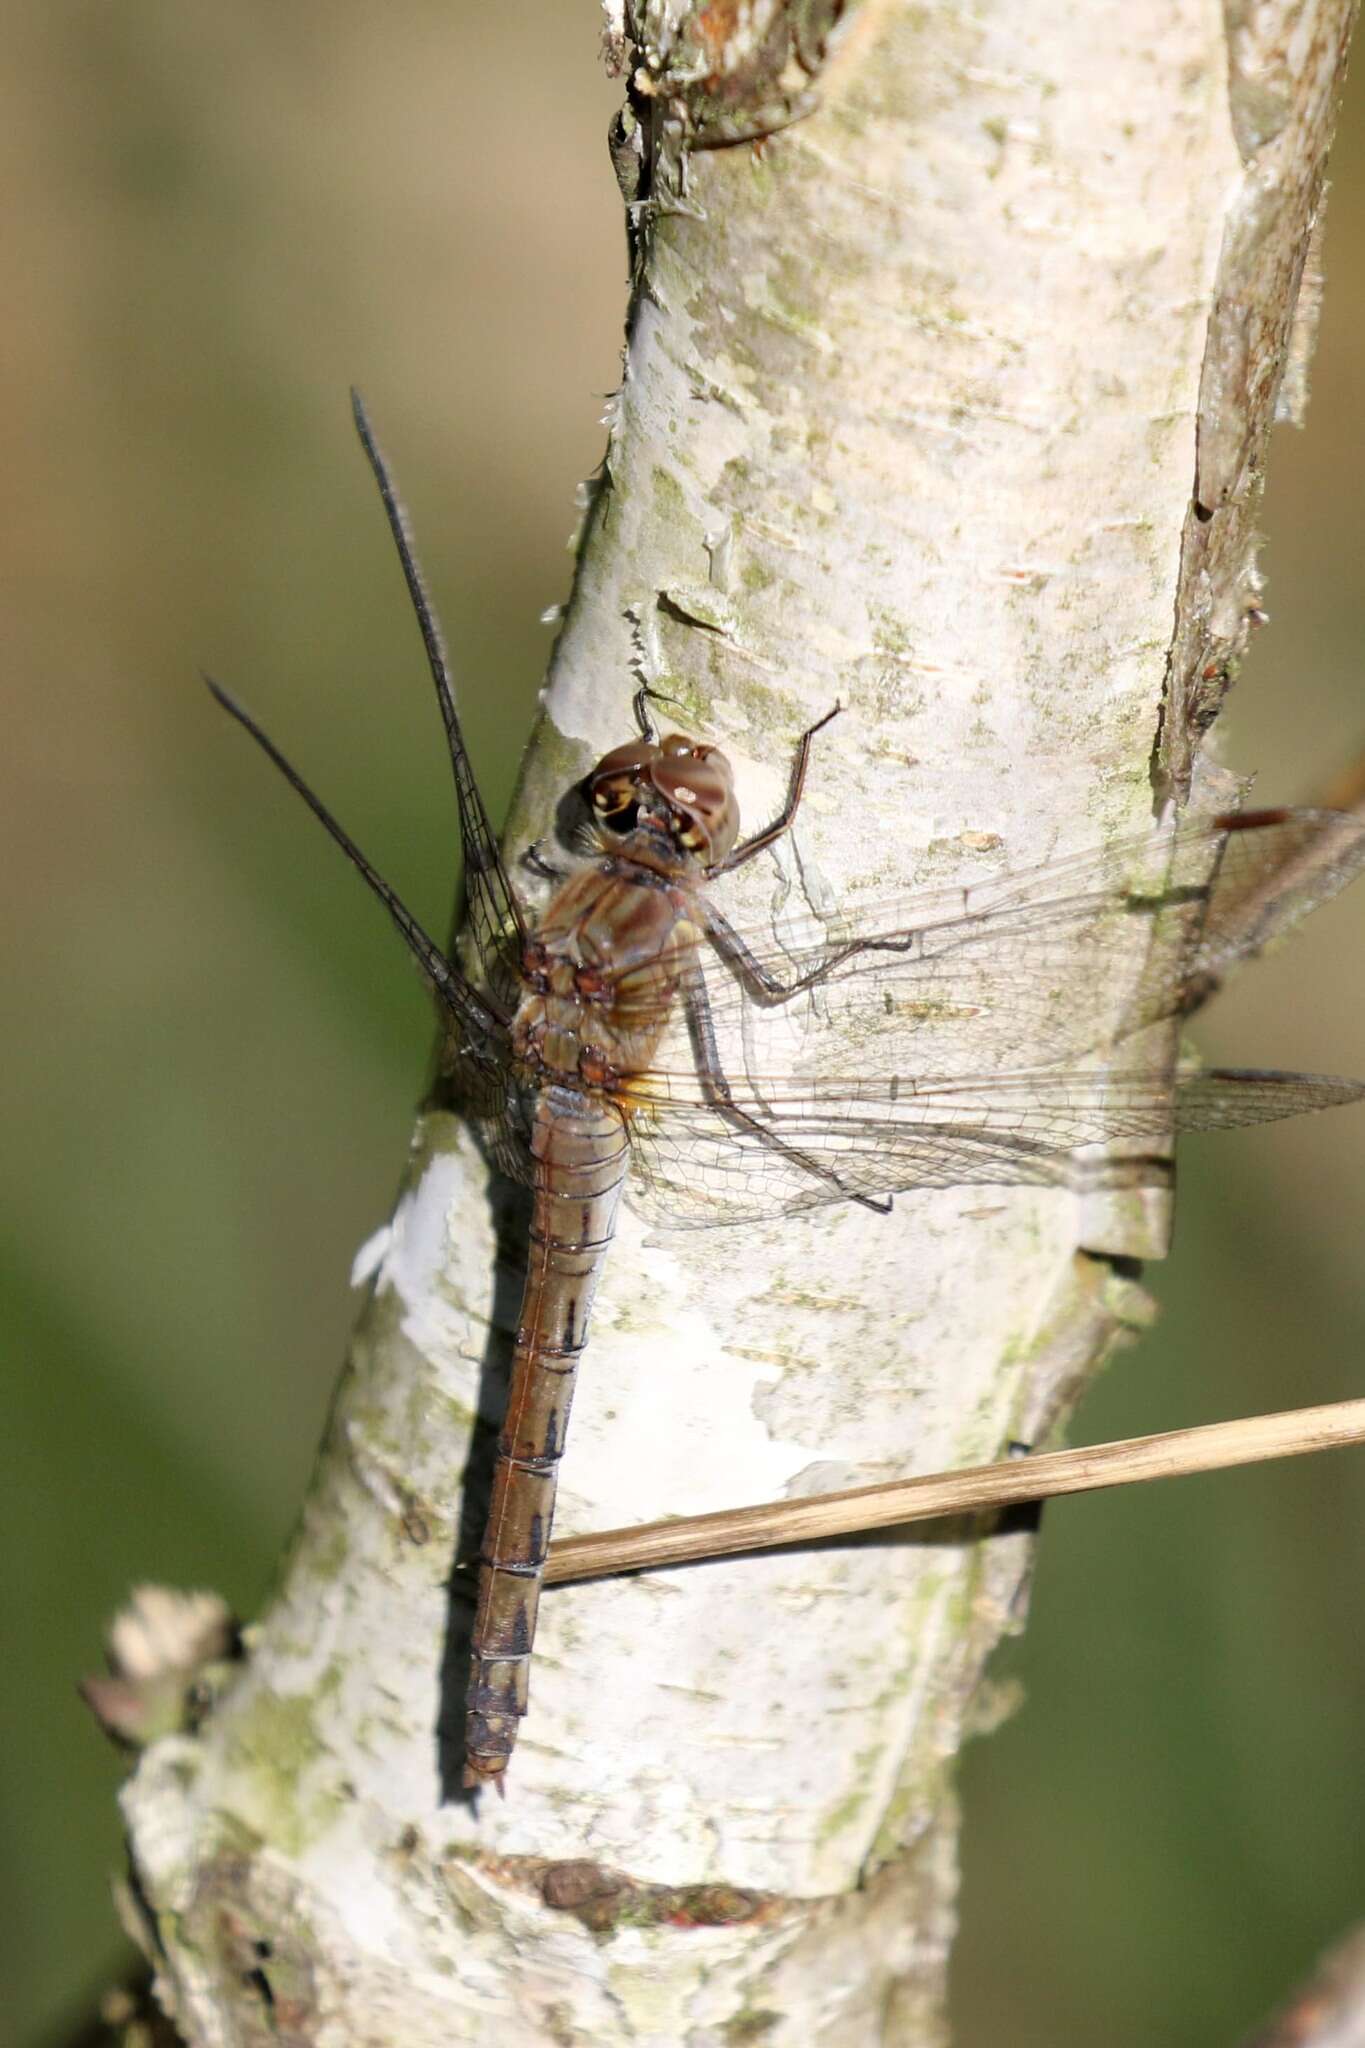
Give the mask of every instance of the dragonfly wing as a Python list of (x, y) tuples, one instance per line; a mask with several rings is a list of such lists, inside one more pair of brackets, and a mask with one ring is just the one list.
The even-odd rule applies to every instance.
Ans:
[(1302, 1074), (1212, 1069), (1170, 1078), (1055, 1069), (902, 1083), (773, 1081), (763, 1093), (738, 1088), (724, 1108), (706, 1099), (695, 1079), (689, 1096), (673, 1085), (642, 1088), (632, 1126), (632, 1203), (653, 1220), (674, 1228), (753, 1221), (841, 1200), (870, 1200), (908, 1190), (980, 1184), (1087, 1187), (1098, 1180), (1136, 1182), (1160, 1169), (1156, 1159), (1079, 1160), (1083, 1148), (1148, 1137), (1164, 1151), (1173, 1133), (1252, 1124), (1355, 1101), (1365, 1095), (1365, 1082)]
[(1365, 816), (1352, 812), (1302, 809), (1248, 814), (1235, 819), (1216, 873), (1209, 914), (1194, 965), (1196, 973), (1216, 985), (1241, 962), (1288, 935), (1309, 912), (1330, 899), (1365, 869)]
[(358, 391), (352, 391), (352, 407), (358, 435), (376, 481), (423, 640), (446, 735), (456, 793), (463, 859), (464, 923), (476, 946), (480, 968), (497, 1001), (505, 1001), (509, 989), (506, 960), (509, 943), (524, 936), (524, 917), (505, 870), (472, 769), (458, 713), (444, 638), (417, 558), (408, 517)]
[(490, 1075), (500, 1070), (508, 1051), (506, 1021), (442, 953), (355, 842), (254, 717), (226, 688), (206, 673), (204, 680), (215, 700), (246, 731), (291, 787), (297, 792), (384, 907), (441, 1003), (462, 1057)]
[(780, 1217), (837, 1202), (856, 1200), (877, 1204), (907, 1188), (944, 1188), (974, 1184), (1055, 1185), (1068, 1179), (1067, 1160), (1001, 1137), (922, 1131), (889, 1146), (876, 1120), (802, 1121), (801, 1127), (781, 1134), (770, 1124), (740, 1134), (707, 1105), (669, 1111), (665, 1125), (654, 1129), (637, 1121), (632, 1128), (632, 1172), (626, 1201), (651, 1223), (670, 1229), (726, 1226)]
[(1267, 1070), (1214, 1068), (1181, 1079), (1177, 1086), (1177, 1130), (1201, 1131), (1252, 1125), (1333, 1107), (1347, 1105), (1365, 1098), (1365, 1080)]
[[(880, 1072), (993, 1071), (1075, 1061), (1193, 1009), (1236, 963), (1281, 934), (1365, 867), (1365, 819), (1328, 811), (1286, 811), (1166, 829), (965, 886), (859, 907), (834, 920), (793, 919), (775, 936), (738, 934), (740, 958), (706, 964), (707, 1001), (724, 1063), (760, 1075), (819, 1065), (821, 1045), (837, 1046), (837, 1063)], [(764, 993), (764, 981), (797, 989), (784, 1001)]]

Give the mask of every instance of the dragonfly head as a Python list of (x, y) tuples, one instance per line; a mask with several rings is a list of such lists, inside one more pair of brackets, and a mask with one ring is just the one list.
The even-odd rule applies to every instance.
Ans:
[(658, 742), (641, 739), (616, 748), (603, 757), (585, 780), (586, 796), (603, 845), (654, 865), (710, 867), (725, 859), (738, 837), (739, 815), (731, 767), (725, 756), (715, 746), (673, 734)]

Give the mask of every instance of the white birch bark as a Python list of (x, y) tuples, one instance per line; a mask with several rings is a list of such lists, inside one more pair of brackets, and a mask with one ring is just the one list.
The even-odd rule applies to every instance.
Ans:
[[(624, 384), (510, 844), (544, 833), (563, 789), (623, 736), (640, 664), (733, 759), (749, 826), (776, 808), (797, 733), (839, 698), (846, 712), (820, 740), (797, 833), (723, 902), (743, 919), (988, 875), (1144, 828), (1171, 790), (1204, 804), (1227, 784), (1197, 745), (1255, 615), (1252, 521), (1353, 11), (1348, 0), (1274, 0), (1225, 12), (1211, 0), (1149, 0), (1121, 9), (1011, 0), (976, 10), (861, 0), (833, 33), (813, 110), (767, 143), (692, 154), (681, 191), (675, 117), (743, 120), (774, 99), (779, 2), (691, 9), (670, 0), (641, 82), (660, 110), (653, 192), (673, 200), (646, 232)], [(968, 1530), (762, 1557), (548, 1592), (508, 1800), (460, 1801), (448, 1587), (475, 1412), (493, 1422), (521, 1251), (490, 1205), (485, 1168), (448, 1116), (419, 1123), (408, 1182), (391, 1226), (363, 1256), (367, 1298), (299, 1533), (241, 1675), (203, 1726), (152, 1746), (125, 1794), (141, 1921), (168, 2008), (193, 2044), (255, 2041), (808, 2047), (939, 2042), (956, 1881), (952, 1760), (983, 1705), (983, 1661), (1021, 1612), (1029, 1540)], [(1161, 1204), (1081, 1205), (1065, 1193), (981, 1189), (901, 1198), (889, 1219), (837, 1207), (763, 1230), (654, 1237), (627, 1214), (600, 1294), (560, 1487), (559, 1533), (983, 1460), (1056, 1428), (1096, 1361), (1148, 1309), (1112, 1260), (1160, 1252)]]
[(1319, 1958), (1315, 1966), (1276, 2014), (1240, 2043), (1240, 2048), (1362, 2048), (1365, 2043), (1365, 1931), (1357, 1925)]

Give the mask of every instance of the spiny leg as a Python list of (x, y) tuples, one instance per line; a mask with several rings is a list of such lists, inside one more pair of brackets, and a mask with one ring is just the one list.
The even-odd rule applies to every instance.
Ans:
[(909, 951), (913, 933), (898, 941), (879, 939), (854, 940), (835, 947), (812, 969), (788, 983), (780, 979), (755, 956), (745, 941), (714, 905), (705, 905), (706, 933), (718, 955), (763, 1007), (777, 1006), (822, 983), (839, 965), (864, 952)]
[(633, 713), (642, 738), (652, 744), (658, 744), (660, 734), (649, 709), (650, 704), (670, 704), (685, 714), (685, 709), (677, 699), (668, 696), (644, 681), (635, 693), (632, 702)]
[(707, 871), (707, 879), (732, 871), (745, 863), (788, 831), (796, 817), (802, 798), (809, 755), (814, 737), (840, 713), (842, 706), (837, 703), (825, 716), (806, 729), (799, 742), (787, 800), (779, 817), (761, 831), (735, 848), (724, 860)]
[(537, 840), (524, 849), (520, 857), (521, 864), (531, 873), (542, 879), (558, 884), (567, 879), (568, 870), (548, 859), (541, 851), (545, 840)]
[(730, 1127), (788, 1160), (795, 1167), (835, 1190), (839, 1199), (852, 1200), (879, 1214), (891, 1213), (892, 1199), (870, 1197), (847, 1186), (836, 1171), (785, 1139), (734, 1101), (733, 1093), (721, 1061), (705, 986), (699, 970), (684, 989), (684, 1000), (699, 1078), (707, 1101)]

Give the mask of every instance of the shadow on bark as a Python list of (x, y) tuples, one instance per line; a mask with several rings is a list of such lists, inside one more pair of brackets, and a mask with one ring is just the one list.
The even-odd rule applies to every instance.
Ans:
[(499, 1176), (489, 1188), (495, 1235), (491, 1318), (480, 1372), (476, 1422), (459, 1482), (460, 1509), (455, 1548), (447, 1584), (447, 1603), (439, 1682), (439, 1701), (435, 1730), (441, 1803), (473, 1804), (476, 1794), (464, 1787), (465, 1723), (471, 1638), (477, 1594), (477, 1562), (487, 1517), (500, 1423), (487, 1419), (505, 1413), (518, 1316), (522, 1297), (531, 1212), (531, 1191)]

